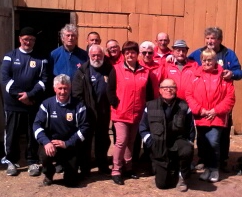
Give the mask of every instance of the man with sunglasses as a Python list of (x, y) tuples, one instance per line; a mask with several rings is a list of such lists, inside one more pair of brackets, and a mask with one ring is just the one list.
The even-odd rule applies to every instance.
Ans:
[(39, 105), (42, 101), (46, 86), (47, 78), (46, 67), (48, 62), (40, 57), (33, 49), (37, 35), (34, 29), (30, 27), (25, 27), (20, 32), (19, 37), (20, 47), (8, 53), (4, 57), (2, 67), (2, 81), (4, 93), (4, 106), (6, 122), (5, 135), (5, 157), (0, 161), (3, 163), (8, 165), (7, 172), (6, 170), (7, 175), (12, 176), (18, 175), (17, 166), (16, 165), (20, 158), (20, 149), (19, 145), (20, 139), (20, 135), (24, 133), (27, 139), (26, 159), (29, 166), (28, 171), (30, 176), (35, 176), (40, 175), (40, 172), (38, 164), (38, 144), (34, 137), (32, 127)]
[(174, 80), (170, 79), (166, 79), (160, 83), (159, 91), (160, 97), (154, 100), (148, 102), (139, 126), (139, 132), (144, 142), (150, 150), (153, 170), (155, 174), (155, 180), (156, 186), (160, 189), (164, 189), (172, 187), (175, 179), (179, 176), (179, 179), (176, 185), (177, 189), (183, 192), (187, 191), (186, 179), (190, 176), (190, 166), (193, 156), (193, 146), (189, 141), (189, 136), (194, 128), (190, 126), (192, 121), (192, 116), (186, 102), (177, 97), (177, 86)]

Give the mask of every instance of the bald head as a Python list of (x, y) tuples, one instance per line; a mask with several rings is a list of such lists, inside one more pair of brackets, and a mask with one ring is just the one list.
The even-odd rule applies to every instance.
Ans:
[(157, 40), (155, 40), (158, 47), (161, 51), (163, 51), (167, 50), (168, 46), (168, 45), (170, 42), (169, 35), (167, 33), (161, 32), (157, 34), (156, 39)]
[(169, 78), (164, 80), (160, 83), (160, 87), (159, 91), (161, 96), (164, 100), (164, 101), (168, 103), (172, 101), (176, 96), (177, 88), (177, 86), (174, 80)]

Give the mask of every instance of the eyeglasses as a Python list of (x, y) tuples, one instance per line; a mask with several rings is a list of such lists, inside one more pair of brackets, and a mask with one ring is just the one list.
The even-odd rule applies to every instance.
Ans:
[(113, 49), (116, 49), (120, 46), (116, 45), (114, 46), (112, 46), (106, 49), (109, 50), (109, 51)]
[(35, 42), (36, 40), (37, 39), (33, 39), (29, 38), (31, 39), (25, 38), (21, 38), (22, 41), (27, 42)]
[(160, 88), (166, 91), (171, 90), (173, 91), (176, 90), (177, 87), (175, 86), (160, 86)]
[(154, 53), (150, 51), (148, 52), (149, 51), (144, 51), (140, 53), (143, 53), (141, 54), (145, 56), (146, 54), (151, 55)]
[(213, 59), (202, 59), (202, 62), (205, 63), (205, 62), (209, 62), (209, 63), (213, 61)]

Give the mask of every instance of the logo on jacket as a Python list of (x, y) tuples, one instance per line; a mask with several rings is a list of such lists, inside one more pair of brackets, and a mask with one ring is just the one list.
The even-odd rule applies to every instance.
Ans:
[(30, 66), (31, 68), (35, 68), (36, 66), (36, 61), (30, 61)]
[(19, 58), (15, 59), (14, 64), (16, 65), (20, 65), (21, 64), (19, 59), (17, 59)]
[(57, 114), (56, 111), (53, 111), (50, 117), (53, 118), (57, 118)]
[(72, 121), (73, 119), (73, 114), (71, 113), (67, 113), (66, 116), (66, 120), (68, 121)]
[(223, 67), (224, 65), (223, 61), (224, 60), (220, 59), (216, 62)]
[(173, 74), (177, 72), (177, 70), (170, 70), (170, 73)]

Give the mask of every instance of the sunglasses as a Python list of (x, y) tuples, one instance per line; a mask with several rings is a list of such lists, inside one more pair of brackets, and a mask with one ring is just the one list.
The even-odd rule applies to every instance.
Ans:
[(151, 55), (154, 53), (150, 51), (151, 52), (145, 51), (144, 51), (140, 53), (143, 53), (141, 54), (145, 56), (146, 54)]

